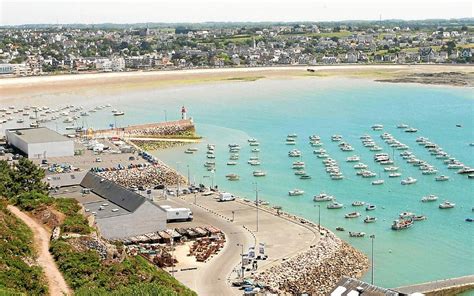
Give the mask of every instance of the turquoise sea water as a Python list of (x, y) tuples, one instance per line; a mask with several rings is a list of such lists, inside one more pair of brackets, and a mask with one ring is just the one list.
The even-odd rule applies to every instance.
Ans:
[[(337, 235), (370, 256), (370, 240), (367, 235), (375, 234), (375, 282), (381, 286), (394, 287), (433, 280), (460, 276), (474, 273), (473, 223), (463, 221), (468, 217), (473, 217), (474, 181), (447, 169), (442, 160), (436, 159), (415, 142), (416, 137), (423, 136), (440, 145), (446, 151), (467, 165), (474, 166), (474, 148), (467, 145), (474, 141), (474, 99), (472, 89), (401, 84), (378, 83), (365, 80), (311, 78), (311, 79), (268, 80), (188, 86), (176, 88), (133, 91), (109, 95), (97, 93), (90, 94), (99, 105), (109, 101), (115, 108), (126, 111), (126, 115), (119, 119), (118, 125), (123, 125), (163, 120), (165, 111), (169, 120), (178, 118), (181, 105), (185, 105), (197, 126), (198, 133), (205, 138), (195, 155), (184, 154), (185, 147), (154, 152), (157, 156), (186, 175), (188, 165), (192, 180), (210, 185), (210, 174), (203, 166), (207, 142), (216, 144), (216, 172), (213, 181), (222, 189), (251, 198), (255, 195), (253, 182), (258, 181), (259, 196), (289, 212), (300, 215), (317, 222), (319, 214), (312, 196), (324, 191), (336, 196), (338, 201), (344, 203), (344, 210), (327, 210), (321, 202), (321, 220), (323, 225), (333, 230), (342, 225), (346, 230), (367, 232), (366, 238), (349, 238), (346, 231)], [(401, 151), (395, 151), (395, 165), (400, 167), (403, 179), (409, 176), (419, 179), (415, 185), (400, 186), (400, 178), (390, 178), (380, 165), (373, 162), (373, 153), (363, 146), (359, 137), (368, 133), (385, 152), (392, 154), (392, 150), (379, 136), (382, 132), (372, 131), (370, 126), (377, 123), (384, 124), (384, 130), (409, 146), (418, 158), (428, 161), (438, 169), (439, 173), (450, 176), (449, 182), (434, 182), (434, 176), (426, 176), (398, 156)], [(315, 149), (308, 144), (308, 135), (318, 134), (330, 156), (338, 161), (345, 179), (340, 181), (331, 180), (325, 172), (321, 161), (311, 152)], [(385, 185), (373, 186), (369, 183), (374, 179), (364, 179), (355, 175), (354, 164), (345, 162), (345, 158), (355, 154), (385, 181)], [(428, 219), (417, 223), (411, 229), (397, 232), (390, 229), (391, 222), (404, 210), (426, 215)], [(291, 165), (296, 159), (287, 157), (288, 151), (294, 148), (301, 149), (307, 172), (312, 176), (312, 180), (301, 180), (294, 175)], [(252, 167), (246, 163), (251, 153), (247, 141), (250, 137), (259, 139), (261, 167)], [(369, 214), (378, 218), (377, 223), (365, 224), (362, 220), (366, 214), (364, 208), (352, 208), (351, 202), (360, 200), (376, 205), (377, 209)], [(228, 143), (239, 143), (242, 147), (238, 166), (226, 166), (229, 156)], [(114, 117), (107, 115), (93, 115), (87, 119), (87, 125), (99, 128), (114, 122)], [(331, 134), (339, 134), (356, 149), (352, 152), (342, 152), (330, 138)], [(395, 127), (400, 123), (406, 123), (419, 129), (418, 133), (408, 134)], [(288, 133), (298, 133), (297, 146), (286, 146), (284, 141)], [(421, 196), (434, 193), (440, 197), (436, 203), (420, 203)], [(437, 205), (445, 199), (457, 203), (454, 209), (440, 210)], [(295, 188), (305, 189), (305, 196), (289, 197), (287, 191)], [(257, 168), (267, 171), (267, 177), (254, 178), (251, 172)], [(363, 215), (357, 219), (345, 219), (344, 214), (357, 210)], [(224, 176), (229, 173), (237, 173), (242, 178), (235, 182), (227, 181)], [(68, 101), (79, 98), (69, 95)]]

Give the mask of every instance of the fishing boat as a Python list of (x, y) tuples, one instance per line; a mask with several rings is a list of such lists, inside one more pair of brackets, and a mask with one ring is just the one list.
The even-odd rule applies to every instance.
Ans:
[(342, 136), (340, 135), (332, 135), (331, 137), (331, 141), (336, 142), (338, 142), (342, 140)]
[(436, 201), (438, 198), (438, 196), (431, 194), (430, 195), (422, 197), (421, 201), (424, 202), (429, 202)]
[(401, 181), (401, 185), (408, 185), (413, 184), (417, 182), (417, 179), (410, 177), (406, 178), (408, 179), (404, 179)]
[(455, 204), (451, 202), (447, 201), (445, 201), (439, 205), (440, 210), (441, 209), (445, 209), (454, 208), (455, 206)]
[(352, 204), (352, 206), (356, 207), (365, 205), (365, 202), (361, 201), (354, 201)]
[(345, 218), (356, 218), (360, 217), (360, 213), (358, 212), (350, 212), (352, 213), (345, 214)]
[(377, 179), (379, 180), (374, 180), (370, 183), (373, 185), (380, 185), (384, 184), (384, 180), (382, 179)]
[(376, 209), (376, 206), (374, 205), (370, 205), (370, 204), (366, 206), (366, 211), (372, 211)]
[(395, 220), (392, 225), (391, 228), (394, 230), (400, 230), (407, 229), (413, 226), (414, 222), (413, 220), (409, 219), (402, 219), (400, 220)]
[(448, 181), (449, 179), (449, 177), (444, 175), (440, 175), (440, 176), (435, 177), (435, 181)]
[(232, 166), (237, 165), (237, 162), (233, 161), (228, 161), (227, 164), (228, 166)]
[(345, 177), (340, 173), (339, 174), (331, 175), (331, 179), (334, 180), (341, 180)]
[(339, 231), (345, 231), (345, 229), (344, 228), (339, 226), (340, 227), (336, 227), (336, 230)]
[(375, 217), (366, 216), (364, 219), (364, 223), (373, 223), (377, 221), (377, 218)]
[(266, 176), (266, 172), (260, 170), (257, 170), (253, 171), (253, 176), (256, 177), (261, 177)]
[(288, 192), (289, 196), (299, 196), (304, 194), (304, 191), (299, 189), (293, 189), (295, 190), (291, 190)]
[(343, 204), (338, 202), (334, 200), (329, 204), (327, 205), (327, 209), (339, 209), (343, 207)]
[(309, 140), (312, 141), (319, 141), (320, 139), (321, 138), (317, 135), (311, 135), (310, 137), (309, 135)]
[(349, 232), (349, 236), (352, 237), (357, 237), (361, 238), (359, 237), (364, 237), (365, 235), (365, 233), (363, 232)]
[(214, 154), (208, 154), (206, 157), (209, 159), (215, 159), (216, 158)]
[(428, 218), (424, 215), (416, 215), (412, 217), (413, 221), (422, 221), (427, 219)]
[(313, 199), (315, 202), (319, 202), (332, 201), (334, 198), (334, 196), (325, 193), (321, 193), (319, 194), (314, 196)]
[(474, 173), (474, 168), (466, 167), (465, 167), (460, 170), (456, 172), (459, 174), (470, 174)]
[(465, 221), (468, 222), (474, 222), (474, 219), (472, 218), (466, 218)]
[(399, 177), (403, 174), (396, 172), (394, 173), (390, 173), (389, 176), (390, 178), (394, 178)]
[(230, 174), (227, 174), (226, 177), (229, 181), (236, 181), (240, 179), (240, 176), (236, 174), (232, 174), (234, 173)]

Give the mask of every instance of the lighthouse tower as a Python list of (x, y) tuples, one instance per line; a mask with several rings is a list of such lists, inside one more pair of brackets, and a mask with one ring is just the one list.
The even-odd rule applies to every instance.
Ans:
[(183, 105), (181, 111), (182, 119), (185, 120), (187, 119), (187, 114), (186, 109)]

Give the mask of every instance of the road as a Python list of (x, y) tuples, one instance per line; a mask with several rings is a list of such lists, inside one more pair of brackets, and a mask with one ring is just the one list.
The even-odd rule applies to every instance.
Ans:
[(53, 296), (62, 295), (72, 295), (71, 291), (58, 268), (57, 267), (53, 258), (49, 252), (50, 235), (46, 229), (32, 218), (18, 209), (17, 207), (9, 205), (8, 210), (13, 214), (20, 219), (32, 230), (33, 234), (35, 248), (38, 256), (37, 261), (44, 273), (47, 281), (49, 294)]
[(169, 223), (167, 228), (182, 227), (194, 227), (200, 225), (212, 225), (222, 230), (226, 236), (227, 241), (223, 250), (215, 257), (206, 263), (193, 266), (198, 269), (190, 271), (180, 271), (176, 273), (176, 278), (201, 295), (242, 295), (242, 291), (231, 287), (230, 281), (237, 279), (237, 273), (233, 272), (239, 265), (242, 248), (236, 245), (244, 243), (244, 253), (247, 253), (249, 247), (257, 246), (256, 251), (258, 251), (257, 243), (265, 243), (265, 254), (269, 256), (266, 261), (259, 260), (258, 272), (263, 270), (274, 264), (279, 264), (284, 260), (310, 248), (318, 242), (320, 236), (314, 230), (302, 224), (291, 221), (260, 208), (259, 215), (259, 230), (256, 229), (256, 208), (249, 203), (239, 201), (225, 202), (219, 202), (213, 197), (196, 196), (196, 205), (194, 195), (189, 195), (178, 198), (174, 197), (168, 200), (159, 200), (158, 204), (190, 208), (194, 214), (194, 222)]

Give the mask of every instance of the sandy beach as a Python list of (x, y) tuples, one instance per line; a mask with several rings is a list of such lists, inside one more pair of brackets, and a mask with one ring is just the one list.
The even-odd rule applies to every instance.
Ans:
[[(260, 79), (276, 79), (314, 77), (339, 77), (358, 78), (378, 80), (385, 80), (391, 82), (406, 82), (431, 83), (426, 79), (406, 79), (412, 75), (431, 73), (443, 73), (454, 72), (458, 74), (467, 75), (466, 80), (472, 80), (473, 68), (468, 65), (336, 65), (332, 66), (299, 66), (277, 67), (242, 68), (202, 69), (159, 71), (146, 71), (111, 73), (95, 73), (49, 76), (19, 77), (4, 77), (0, 79), (0, 91), (2, 95), (0, 101), (32, 95), (45, 95), (69, 92), (80, 93), (98, 89), (103, 92), (111, 92), (132, 89), (167, 87), (191, 84), (225, 82), (233, 81), (238, 82), (254, 81)], [(434, 84), (452, 85), (453, 81), (438, 79)], [(310, 67), (314, 72), (307, 71)]]

